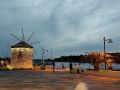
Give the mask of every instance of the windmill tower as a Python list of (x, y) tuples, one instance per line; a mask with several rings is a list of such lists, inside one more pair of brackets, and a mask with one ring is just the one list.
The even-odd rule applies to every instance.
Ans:
[(20, 41), (16, 44), (12, 46), (11, 47), (11, 66), (15, 69), (32, 69), (33, 67), (33, 61), (32, 63), (33, 57), (33, 45), (32, 47), (29, 43), (28, 45), (28, 42), (31, 38), (33, 36), (34, 32), (31, 34), (29, 38), (25, 41), (23, 30), (22, 28), (22, 36), (23, 36), (22, 40), (15, 36), (16, 35), (10, 34), (18, 40)]

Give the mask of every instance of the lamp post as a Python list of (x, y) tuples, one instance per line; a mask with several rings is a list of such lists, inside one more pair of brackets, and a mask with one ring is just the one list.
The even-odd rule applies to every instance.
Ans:
[(107, 69), (107, 65), (106, 58), (106, 42), (109, 43), (113, 43), (112, 40), (113, 39), (106, 39), (105, 37), (103, 38), (104, 42), (104, 54), (105, 66), (105, 71)]
[(42, 63), (43, 67), (42, 67), (45, 71), (45, 57), (44, 56), (47, 51), (48, 53), (48, 50), (45, 50), (43, 47), (41, 51), (42, 51)]
[(48, 52), (48, 50), (45, 50), (43, 47), (41, 51), (42, 53), (42, 63), (46, 62), (45, 61), (45, 53), (46, 55), (46, 58), (48, 58), (48, 54), (46, 54)]

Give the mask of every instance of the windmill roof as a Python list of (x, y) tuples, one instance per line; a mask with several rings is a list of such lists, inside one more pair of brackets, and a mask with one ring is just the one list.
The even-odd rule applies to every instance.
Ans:
[(33, 46), (32, 46), (27, 43), (23, 41), (22, 41), (10, 47), (13, 48), (21, 47), (26, 48), (33, 48)]

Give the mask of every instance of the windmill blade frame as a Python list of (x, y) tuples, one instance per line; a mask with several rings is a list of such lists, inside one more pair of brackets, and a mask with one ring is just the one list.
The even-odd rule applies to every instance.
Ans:
[(10, 34), (19, 41), (23, 41), (22, 40), (18, 38), (18, 37), (13, 34)]
[(31, 39), (34, 34), (34, 31), (29, 37), (26, 42), (27, 42)]
[(22, 29), (23, 40), (21, 40), (25, 42), (25, 40), (23, 28)]
[(32, 45), (32, 44), (36, 44), (41, 42), (35, 42), (31, 43), (28, 43)]

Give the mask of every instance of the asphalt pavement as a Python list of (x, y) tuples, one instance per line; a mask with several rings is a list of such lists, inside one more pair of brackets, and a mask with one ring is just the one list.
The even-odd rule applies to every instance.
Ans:
[(115, 78), (103, 77), (87, 75), (75, 74), (67, 72), (56, 72), (40, 71), (32, 71), (28, 70), (28, 71), (23, 70), (21, 71), (0, 71), (0, 90), (75, 90), (76, 87), (78, 83), (82, 82), (86, 84), (88, 88), (88, 90), (120, 90), (120, 78)]

